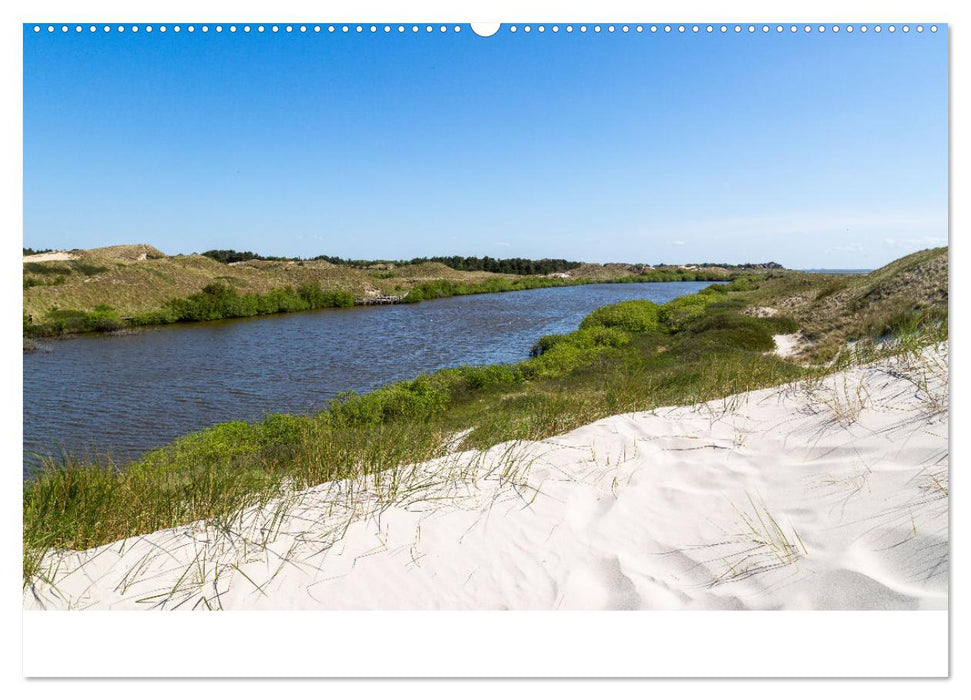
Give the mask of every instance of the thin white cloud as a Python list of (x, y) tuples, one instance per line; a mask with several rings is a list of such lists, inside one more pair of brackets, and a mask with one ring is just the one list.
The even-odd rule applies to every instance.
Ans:
[(683, 246), (687, 243), (683, 240), (674, 240), (676, 241), (672, 241), (672, 245), (679, 246)]
[(893, 238), (888, 238), (884, 239), (885, 244), (890, 247), (911, 249), (917, 247), (922, 247), (926, 248), (943, 246), (947, 245), (947, 239), (943, 237), (931, 236), (923, 236), (921, 237)]
[(496, 246), (505, 247), (511, 247), (511, 243), (504, 241), (496, 241), (495, 244)]

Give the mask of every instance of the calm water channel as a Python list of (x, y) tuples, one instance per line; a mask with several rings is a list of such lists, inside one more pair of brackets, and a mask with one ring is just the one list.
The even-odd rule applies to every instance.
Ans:
[(341, 391), (367, 392), (382, 385), (445, 367), (515, 362), (527, 358), (532, 344), (543, 334), (573, 331), (586, 314), (601, 306), (626, 299), (646, 298), (659, 303), (700, 290), (709, 282), (674, 282), (670, 283), (604, 284), (449, 298), (416, 304), (318, 311), (250, 319), (163, 327), (128, 336), (86, 336), (45, 343), (48, 350), (24, 355), (24, 477), (38, 454), (98, 448), (126, 461), (182, 435), (219, 422), (258, 419), (270, 412), (311, 413), (325, 406), (326, 402)]

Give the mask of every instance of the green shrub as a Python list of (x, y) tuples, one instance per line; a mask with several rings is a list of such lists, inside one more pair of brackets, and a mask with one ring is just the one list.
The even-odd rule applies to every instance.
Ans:
[(564, 342), (565, 334), (548, 334), (540, 337), (538, 341), (531, 347), (530, 353), (533, 358), (541, 355), (546, 352), (559, 342)]
[(327, 292), (323, 291), (318, 283), (309, 283), (302, 286), (297, 289), (297, 294), (307, 305), (311, 309), (315, 309), (333, 307), (348, 307), (353, 305), (354, 301), (353, 295), (347, 292)]
[(266, 447), (279, 447), (292, 445), (301, 441), (305, 435), (308, 421), (307, 417), (288, 414), (269, 414), (259, 425), (259, 442)]
[(690, 321), (701, 316), (709, 305), (720, 298), (714, 294), (702, 294), (698, 293), (677, 298), (665, 303), (660, 307), (658, 317), (661, 324), (670, 332), (679, 332), (684, 330)]
[(739, 299), (727, 298), (714, 300), (706, 309), (706, 313), (713, 313), (729, 311), (731, 312), (740, 311), (746, 307), (745, 302)]
[(23, 272), (41, 275), (67, 275), (71, 273), (71, 269), (62, 265), (46, 263), (29, 262), (23, 264)]
[(109, 271), (109, 268), (104, 266), (94, 264), (82, 261), (71, 261), (70, 264), (73, 269), (88, 277), (103, 273)]
[(532, 348), (532, 359), (521, 364), (523, 375), (529, 379), (547, 379), (562, 376), (584, 365), (588, 365), (612, 349), (628, 345), (631, 341), (631, 336), (620, 328), (603, 326), (589, 326), (568, 334), (543, 336)]
[(774, 350), (773, 328), (766, 319), (760, 319), (729, 312), (718, 312), (706, 314), (689, 325), (679, 348), (691, 354), (739, 350), (746, 350), (762, 352)]
[(531, 347), (531, 356), (537, 357), (547, 352), (556, 346), (563, 344), (580, 349), (588, 349), (598, 347), (620, 347), (629, 343), (631, 339), (629, 334), (618, 328), (602, 326), (592, 326), (575, 331), (568, 334), (556, 334), (543, 336)]
[(584, 318), (580, 325), (581, 329), (599, 326), (620, 328), (627, 331), (642, 333), (658, 330), (659, 320), (659, 309), (658, 305), (648, 300), (632, 300), (617, 303), (599, 308)]
[(774, 334), (789, 334), (796, 333), (800, 328), (799, 324), (793, 319), (787, 316), (775, 316), (763, 319), (771, 329)]
[(727, 291), (751, 291), (758, 288), (760, 279), (758, 276), (748, 275), (735, 278), (727, 287)]
[(99, 332), (109, 332), (119, 330), (126, 325), (116, 310), (104, 305), (99, 305), (92, 312), (88, 314), (85, 323), (85, 330)]
[(429, 375), (421, 375), (413, 380), (388, 385), (368, 394), (360, 395), (352, 391), (340, 394), (328, 404), (329, 419), (339, 424), (372, 425), (393, 418), (412, 418), (421, 419), (444, 410), (449, 404), (457, 375), (456, 370), (448, 370)]
[(261, 294), (240, 295), (235, 289), (224, 283), (218, 282), (208, 285), (200, 292), (183, 299), (172, 299), (165, 305), (168, 312), (159, 318), (172, 318), (176, 321), (205, 321), (308, 310), (312, 309), (353, 306), (353, 296), (346, 292), (324, 292), (317, 283), (304, 285), (295, 291), (292, 287), (277, 289)]
[(26, 290), (38, 286), (57, 286), (65, 283), (67, 279), (63, 273), (52, 277), (47, 278), (23, 277), (23, 289)]
[(464, 366), (459, 369), (460, 376), (468, 389), (477, 390), (493, 386), (503, 386), (521, 383), (524, 379), (522, 371), (516, 365), (488, 365), (484, 366)]
[(261, 444), (261, 433), (259, 424), (253, 424), (242, 421), (232, 421), (215, 425), (179, 438), (170, 445), (147, 453), (139, 462), (146, 465), (160, 467), (164, 465), (179, 462), (193, 465), (197, 468), (212, 464), (225, 463), (239, 457), (257, 452)]
[(540, 355), (522, 363), (523, 374), (529, 380), (542, 379), (549, 379), (561, 376), (595, 359), (602, 353), (602, 349), (592, 348), (582, 348), (569, 343), (559, 343), (554, 345)]
[(466, 295), (489, 293), (495, 293), (553, 287), (565, 286), (569, 284), (581, 284), (589, 280), (573, 280), (569, 282), (558, 278), (529, 278), (525, 277), (512, 280), (496, 277), (479, 282), (456, 282), (449, 280), (437, 280), (416, 285), (402, 299), (402, 303), (416, 303), (424, 300)]
[(54, 306), (48, 311), (43, 322), (37, 323), (25, 315), (24, 331), (25, 335), (33, 337), (50, 337), (66, 334), (90, 332), (108, 332), (118, 330), (125, 327), (126, 323), (114, 309), (108, 306), (100, 305), (90, 312), (72, 309), (60, 309)]
[(160, 309), (139, 313), (125, 320), (116, 311), (104, 306), (97, 307), (92, 312), (52, 309), (43, 324), (30, 324), (25, 332), (31, 335), (59, 335), (65, 333), (118, 330), (127, 326), (159, 325), (184, 321), (208, 321), (298, 311), (321, 308), (348, 307), (354, 304), (354, 295), (344, 291), (323, 291), (317, 283), (304, 285), (295, 291), (292, 287), (271, 290), (262, 294), (240, 294), (226, 282), (215, 282), (206, 286), (199, 292), (184, 298), (171, 299)]
[(129, 322), (134, 326), (153, 325), (162, 325), (177, 322), (179, 319), (175, 310), (169, 307), (158, 310), (140, 313), (132, 317)]

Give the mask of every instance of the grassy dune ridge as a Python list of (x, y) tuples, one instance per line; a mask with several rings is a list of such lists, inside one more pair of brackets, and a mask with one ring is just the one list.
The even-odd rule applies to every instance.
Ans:
[[(909, 275), (901, 287), (887, 268), (843, 282), (847, 302), (833, 305), (818, 303), (834, 280), (825, 275), (796, 275), (791, 287), (788, 275), (741, 279), (660, 305), (642, 299), (597, 309), (572, 333), (539, 338), (530, 359), (516, 364), (449, 369), (392, 384), (366, 395), (348, 393), (335, 398), (326, 409), (312, 416), (271, 415), (256, 423), (230, 422), (192, 433), (125, 466), (104, 457), (65, 457), (47, 463), (35, 479), (23, 483), (24, 584), (45, 572), (39, 567), (49, 549), (85, 549), (144, 533), (201, 520), (228, 523), (243, 508), (258, 506), (302, 488), (338, 479), (393, 478), (404, 465), (424, 462), (458, 449), (483, 449), (511, 440), (540, 440), (612, 415), (670, 405), (692, 404), (828, 373), (834, 365), (803, 364), (773, 354), (773, 335), (814, 327), (839, 329), (842, 339), (862, 341), (856, 348), (879, 352), (873, 341), (889, 329), (869, 307), (851, 300), (878, 296), (899, 313), (891, 329), (925, 343), (947, 337), (946, 248), (910, 256), (891, 268)], [(785, 307), (787, 312), (761, 318), (745, 313), (754, 305)], [(829, 358), (838, 366), (851, 357), (844, 351)], [(943, 268), (943, 277), (928, 279), (927, 273)], [(837, 331), (819, 336), (829, 343)], [(793, 288), (804, 302), (793, 302)]]
[(740, 295), (750, 306), (775, 306), (782, 313), (793, 318), (809, 343), (801, 359), (820, 362), (831, 360), (848, 341), (894, 334), (915, 323), (935, 321), (946, 322), (948, 307), (948, 249), (943, 247), (912, 253), (866, 275), (826, 275), (790, 272), (780, 276), (770, 276), (748, 293)]
[(295, 261), (254, 259), (226, 264), (202, 255), (168, 256), (144, 244), (70, 252), (71, 260), (24, 260), (23, 331), (27, 337), (47, 337), (71, 333), (115, 331), (135, 326), (232, 318), (353, 305), (354, 300), (377, 296), (401, 296), (407, 302), (468, 294), (489, 293), (603, 282), (642, 282), (688, 280), (726, 280), (741, 273), (720, 268), (690, 270), (674, 267), (645, 271), (634, 265), (584, 265), (569, 274), (523, 275), (458, 271), (436, 261), (412, 264), (336, 265), (324, 260)]

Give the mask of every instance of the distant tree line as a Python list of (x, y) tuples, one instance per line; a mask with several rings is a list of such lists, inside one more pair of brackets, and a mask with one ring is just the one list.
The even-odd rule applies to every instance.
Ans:
[(52, 252), (52, 249), (37, 249), (37, 250), (27, 247), (23, 247), (23, 255), (25, 256), (29, 255), (33, 255), (45, 253)]
[(255, 260), (284, 261), (289, 259), (284, 257), (265, 256), (248, 251), (241, 252), (229, 249), (230, 250), (211, 250), (203, 252), (202, 255), (226, 264), (231, 263)]
[(580, 267), (583, 263), (561, 259), (544, 259), (536, 260), (521, 258), (498, 259), (487, 256), (482, 257), (468, 256), (444, 256), (418, 257), (407, 260), (363, 260), (345, 259), (335, 256), (321, 255), (310, 259), (315, 260), (324, 260), (333, 264), (357, 267), (367, 267), (378, 264), (413, 265), (432, 262), (442, 264), (459, 271), (482, 271), (498, 273), (524, 275), (538, 275), (562, 272)]
[(344, 259), (337, 256), (323, 255), (319, 255), (307, 259), (315, 261), (322, 260), (337, 265), (341, 265), (362, 268), (369, 267), (376, 264), (407, 264), (405, 261), (370, 260), (348, 259)]
[[(431, 262), (440, 263), (458, 271), (483, 271), (499, 273), (525, 275), (539, 275), (570, 270), (578, 267), (583, 263), (561, 259), (548, 259), (534, 260), (522, 258), (499, 259), (490, 257), (456, 256), (442, 256), (414, 258), (410, 260), (362, 260), (346, 259), (335, 256), (319, 255), (306, 260), (321, 260), (337, 265), (357, 267), (367, 267), (377, 264), (393, 264), (397, 265), (416, 264)], [(299, 261), (304, 259), (260, 255), (251, 251), (219, 250), (209, 250), (201, 254), (224, 264), (254, 260), (283, 261), (291, 260)]]
[[(348, 259), (327, 255), (319, 255), (311, 258), (266, 256), (249, 251), (221, 250), (210, 250), (201, 254), (223, 263), (232, 263), (252, 260), (283, 261), (321, 260), (337, 265), (364, 268), (380, 264), (406, 265), (431, 262), (440, 263), (458, 271), (482, 271), (498, 273), (524, 275), (545, 275), (558, 272), (565, 272), (579, 267), (584, 263), (562, 259), (545, 259), (535, 260), (523, 258), (501, 258), (466, 256), (447, 256), (419, 257), (408, 260), (368, 260)], [(695, 264), (700, 267), (720, 267), (742, 269), (785, 269), (777, 262), (733, 264), (704, 262)], [(669, 267), (662, 263), (658, 263), (657, 267)], [(25, 248), (25, 255), (29, 254), (29, 249)]]
[(418, 264), (428, 262), (440, 263), (459, 271), (481, 271), (510, 274), (526, 275), (549, 274), (557, 272), (563, 272), (580, 267), (583, 263), (575, 261), (569, 261), (562, 259), (545, 259), (535, 260), (520, 258), (497, 259), (488, 256), (480, 257), (446, 256), (448, 257), (413, 258), (410, 264)]

